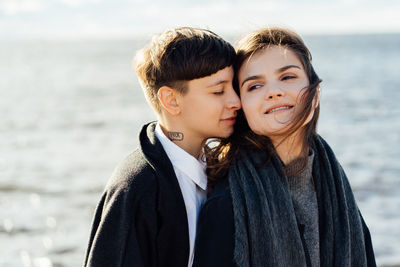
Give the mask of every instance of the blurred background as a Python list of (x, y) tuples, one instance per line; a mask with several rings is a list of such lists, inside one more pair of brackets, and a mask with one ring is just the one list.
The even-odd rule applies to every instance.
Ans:
[(143, 123), (155, 119), (155, 115), (146, 103), (131, 66), (135, 51), (149, 41), (151, 36), (168, 28), (180, 26), (193, 26), (211, 29), (233, 43), (246, 33), (264, 26), (285, 26), (300, 33), (313, 54), (314, 67), (323, 80), (319, 132), (331, 145), (347, 173), (362, 213), (371, 230), (378, 266), (400, 266), (400, 89), (399, 73), (400, 57), (400, 2), (393, 0), (378, 1), (366, 0), (295, 1), (289, 0), (164, 1), (158, 0), (0, 0), (0, 143), (0, 267), (57, 267), (80, 266), (83, 261), (94, 209), (105, 185), (116, 164), (136, 147), (138, 133)]

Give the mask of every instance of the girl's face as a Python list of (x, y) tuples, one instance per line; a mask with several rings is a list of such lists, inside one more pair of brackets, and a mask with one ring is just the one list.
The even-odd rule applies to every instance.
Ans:
[[(244, 62), (239, 71), (238, 76), (242, 106), (246, 118), (250, 127), (255, 133), (269, 137), (284, 134), (298, 111), (302, 109), (301, 98), (306, 89), (309, 84), (309, 81), (301, 62), (293, 51), (284, 47), (276, 46), (271, 46), (258, 52)], [(310, 121), (314, 113), (314, 109), (317, 105), (318, 95), (314, 101), (314, 106), (303, 126)]]

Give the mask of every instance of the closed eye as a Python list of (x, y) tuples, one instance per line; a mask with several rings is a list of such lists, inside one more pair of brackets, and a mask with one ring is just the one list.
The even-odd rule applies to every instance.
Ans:
[(218, 92), (213, 92), (214, 95), (221, 95), (225, 92), (223, 91), (216, 91)]

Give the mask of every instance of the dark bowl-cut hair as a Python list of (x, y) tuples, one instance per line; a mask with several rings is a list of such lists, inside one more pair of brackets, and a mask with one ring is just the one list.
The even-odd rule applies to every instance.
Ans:
[[(304, 88), (304, 92), (301, 99), (302, 109), (295, 117), (289, 127), (285, 132), (286, 138), (297, 132), (304, 124), (313, 108), (313, 101), (317, 93), (318, 84), (322, 81), (317, 75), (311, 63), (312, 57), (310, 52), (299, 35), (290, 30), (282, 28), (275, 27), (273, 28), (264, 28), (253, 32), (241, 39), (238, 43), (236, 60), (234, 66), (235, 72), (234, 87), (239, 96), (240, 94), (238, 82), (238, 73), (242, 65), (254, 55), (271, 46), (278, 46), (286, 48), (294, 52), (301, 62), (309, 81), (308, 87)], [(265, 162), (259, 165), (267, 164), (272, 154), (276, 152), (274, 145), (269, 137), (256, 134), (250, 128), (244, 115), (243, 110), (239, 110), (236, 123), (234, 127), (234, 132), (229, 138), (223, 139), (219, 139), (217, 145), (208, 146), (206, 150), (207, 166), (207, 172), (210, 188), (219, 180), (225, 177), (230, 166), (241, 149), (253, 149), (265, 154)], [(294, 175), (302, 171), (306, 165), (306, 158), (310, 145), (312, 136), (316, 134), (316, 128), (319, 115), (320, 104), (314, 110), (314, 114), (312, 118), (304, 127), (302, 131), (302, 147), (300, 158), (304, 159), (302, 162), (302, 168), (299, 168), (296, 173), (291, 173), (287, 175)]]
[(179, 93), (184, 94), (187, 92), (186, 82), (191, 80), (208, 76), (215, 73), (224, 68), (233, 65), (236, 56), (235, 51), (232, 45), (213, 32), (208, 30), (189, 27), (183, 27), (170, 30), (167, 30), (160, 34), (153, 37), (149, 45), (138, 51), (135, 57), (134, 64), (135, 69), (147, 99), (159, 114), (161, 109), (157, 96), (159, 88), (163, 86), (168, 86), (176, 89)]

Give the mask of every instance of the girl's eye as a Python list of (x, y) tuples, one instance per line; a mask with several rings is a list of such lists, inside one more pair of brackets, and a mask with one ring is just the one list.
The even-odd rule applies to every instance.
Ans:
[(296, 78), (296, 76), (292, 75), (286, 75), (282, 77), (283, 82), (284, 80), (288, 80)]
[(216, 91), (218, 92), (213, 92), (214, 95), (221, 95), (225, 92), (223, 91)]
[(248, 89), (248, 91), (251, 91), (259, 88), (262, 86), (259, 84), (253, 84), (255, 85), (251, 85)]

